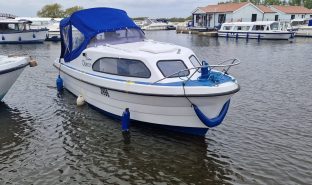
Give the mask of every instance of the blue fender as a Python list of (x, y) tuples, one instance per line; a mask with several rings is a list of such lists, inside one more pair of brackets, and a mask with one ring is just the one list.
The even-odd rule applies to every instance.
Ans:
[(220, 113), (217, 117), (210, 119), (205, 116), (196, 105), (193, 104), (193, 107), (195, 112), (197, 116), (201, 121), (204, 124), (208, 127), (211, 128), (217, 126), (222, 123), (222, 122), (226, 115), (230, 104), (230, 100), (228, 100), (224, 105)]
[(122, 115), (122, 121), (121, 119), (122, 123), (122, 131), (125, 132), (123, 131), (128, 131), (130, 126), (130, 113), (129, 108), (126, 108)]
[(60, 76), (59, 74), (58, 77), (56, 81), (56, 85), (58, 92), (61, 92), (63, 89), (63, 81), (61, 77)]

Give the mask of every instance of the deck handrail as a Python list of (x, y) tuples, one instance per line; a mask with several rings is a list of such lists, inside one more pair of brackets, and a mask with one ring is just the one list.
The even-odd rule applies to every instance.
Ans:
[[(222, 72), (225, 74), (223, 75), (228, 74), (228, 72), (232, 66), (235, 66), (240, 64), (241, 63), (239, 59), (235, 58), (231, 59), (226, 60), (214, 65), (204, 65), (196, 67), (184, 69), (174, 73), (170, 75), (160, 79), (152, 83), (153, 84), (157, 83), (161, 81), (171, 77), (185, 71), (189, 71), (195, 69), (196, 69), (187, 79), (183, 81), (185, 83), (191, 79), (194, 75), (195, 73), (199, 71), (199, 69), (203, 68), (208, 67), (210, 70), (214, 68), (223, 67)], [(229, 64), (223, 64), (227, 62), (228, 62), (231, 61)], [(177, 76), (181, 79), (182, 76)]]

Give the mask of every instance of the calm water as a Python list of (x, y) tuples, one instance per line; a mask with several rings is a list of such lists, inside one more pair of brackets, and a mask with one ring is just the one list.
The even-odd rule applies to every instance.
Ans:
[(312, 71), (312, 54), (311, 49), (312, 39), (297, 39), (293, 44), (286, 41), (239, 41), (178, 34), (165, 32), (146, 32), (147, 37), (156, 40), (170, 42), (192, 48), (198, 56), (212, 64), (225, 59), (235, 57), (241, 59), (242, 64), (230, 71), (240, 82), (242, 90), (233, 97), (228, 115), (222, 125), (209, 131), (205, 138), (197, 138), (148, 127), (131, 127), (131, 144), (124, 144), (118, 121), (112, 120), (87, 106), (76, 108), (75, 97), (66, 91), (62, 97), (58, 97), (55, 87), (57, 72), (52, 65), (54, 59), (59, 55), (60, 43), (49, 43), (34, 45), (0, 45), (0, 54), (25, 53), (36, 56), (40, 66), (33, 68), (27, 67), (0, 105), (0, 184), (150, 184), (312, 184)]

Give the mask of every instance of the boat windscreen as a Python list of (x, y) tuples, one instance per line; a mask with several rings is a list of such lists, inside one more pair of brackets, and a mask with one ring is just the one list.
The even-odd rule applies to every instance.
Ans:
[(140, 29), (121, 29), (123, 30), (118, 30), (110, 32), (105, 32), (97, 34), (96, 36), (91, 39), (89, 44), (88, 47), (96, 46), (98, 45), (113, 44), (111, 45), (118, 44), (135, 42), (139, 42), (144, 40), (145, 39), (145, 35), (143, 33)]
[(273, 23), (270, 25), (270, 29), (273, 30), (279, 30), (279, 23), (275, 22), (277, 23)]

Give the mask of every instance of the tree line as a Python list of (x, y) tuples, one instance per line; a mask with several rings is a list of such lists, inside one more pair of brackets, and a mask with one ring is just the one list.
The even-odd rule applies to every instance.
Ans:
[[(249, 0), (250, 2), (256, 5), (286, 5), (299, 6), (303, 5), (305, 7), (309, 9), (312, 9), (312, 0), (287, 0), (289, 1), (283, 0)], [(238, 2), (247, 2), (248, 0), (232, 0), (224, 2), (219, 2), (219, 4), (225, 3)]]
[(61, 5), (57, 3), (53, 3), (55, 4), (49, 4), (44, 6), (37, 12), (37, 16), (41, 17), (45, 17), (58, 18), (68, 17), (73, 13), (76, 11), (81, 10), (84, 8), (80, 6), (76, 6), (68, 8), (64, 10), (63, 9)]
[[(63, 9), (61, 5), (57, 3), (53, 3), (55, 4), (49, 4), (44, 6), (37, 12), (37, 16), (41, 17), (45, 17), (58, 18), (68, 17), (73, 13), (76, 11), (81, 10), (84, 8), (80, 6), (76, 6), (63, 10)], [(175, 17), (166, 19), (170, 21), (173, 22), (183, 22), (187, 20), (191, 20), (192, 19), (191, 16), (189, 17), (185, 18)], [(137, 18), (132, 18), (135, 20), (143, 20), (147, 17), (135, 17)]]

